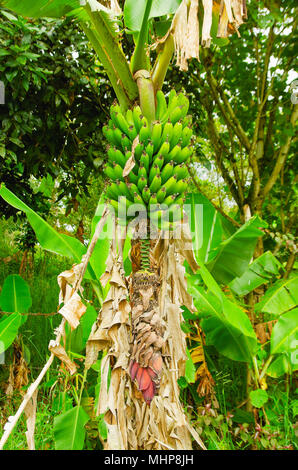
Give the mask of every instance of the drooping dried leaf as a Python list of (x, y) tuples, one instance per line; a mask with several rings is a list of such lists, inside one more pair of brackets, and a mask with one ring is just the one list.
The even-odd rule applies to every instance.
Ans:
[(77, 368), (76, 364), (70, 360), (70, 359), (62, 345), (61, 345), (54, 340), (51, 340), (49, 344), (49, 350), (64, 363), (68, 370), (71, 375), (72, 375), (76, 372)]
[(72, 329), (76, 329), (79, 325), (80, 321), (79, 321), (83, 314), (86, 312), (87, 308), (83, 303), (80, 296), (75, 292), (64, 305), (59, 311), (59, 312), (67, 321), (71, 327)]
[(30, 450), (35, 450), (35, 446), (34, 435), (35, 429), (36, 415), (37, 399), (38, 389), (36, 389), (26, 406), (24, 410), (27, 420), (27, 430), (25, 434), (26, 436), (29, 451)]

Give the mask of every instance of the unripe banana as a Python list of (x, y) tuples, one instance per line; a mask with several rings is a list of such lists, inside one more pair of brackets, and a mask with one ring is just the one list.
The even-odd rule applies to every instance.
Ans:
[(115, 179), (120, 179), (118, 180), (123, 181), (123, 169), (118, 163), (114, 163), (113, 166), (113, 170), (116, 177)]
[(149, 181), (149, 184), (151, 184), (155, 176), (161, 175), (160, 174), (160, 169), (158, 165), (154, 163), (151, 167), (150, 169), (148, 181)]
[(166, 189), (162, 186), (159, 190), (156, 195), (157, 199), (158, 204), (159, 203), (162, 203), (164, 200), (166, 196)]
[(162, 143), (166, 141), (170, 142), (171, 138), (172, 140), (173, 132), (173, 126), (172, 122), (169, 121), (165, 123), (163, 127), (163, 133), (162, 131), (161, 141)]
[(119, 128), (122, 132), (128, 136), (129, 136), (129, 126), (122, 112), (116, 112), (114, 115), (114, 122), (115, 120), (117, 124), (114, 125)]
[(178, 96), (178, 105), (183, 107), (183, 119), (186, 116), (189, 109), (189, 101), (187, 97), (182, 93), (179, 93)]
[(182, 121), (183, 127), (190, 126), (192, 125), (192, 117), (191, 115), (187, 115)]
[(140, 130), (139, 133), (139, 138), (140, 142), (145, 144), (146, 146), (150, 137), (151, 131), (150, 133), (150, 128), (148, 124), (149, 123), (144, 123), (144, 124)]
[(142, 177), (138, 179), (138, 181), (137, 185), (140, 192), (141, 194), (143, 190), (146, 187), (147, 183), (147, 179), (144, 177)]
[(170, 148), (169, 142), (167, 141), (165, 141), (161, 146), (156, 156), (159, 157), (157, 156), (161, 155), (165, 158), (169, 152)]
[(131, 142), (129, 138), (124, 134), (122, 134), (122, 136), (121, 145), (124, 152), (131, 149)]
[(142, 197), (143, 201), (147, 204), (149, 202), (151, 194), (150, 189), (149, 190), (148, 186), (145, 186), (142, 192)]
[(144, 204), (144, 202), (141, 196), (141, 195), (136, 192), (134, 194), (134, 203), (137, 204)]
[(134, 128), (134, 124), (133, 115), (132, 109), (127, 109), (126, 114), (126, 120), (130, 128), (132, 125)]
[(154, 151), (154, 147), (152, 141), (149, 141), (149, 142), (145, 149), (146, 153), (148, 154), (150, 163), (152, 162), (152, 159)]
[(107, 193), (108, 198), (115, 200), (118, 200), (119, 194), (119, 188), (117, 184), (115, 183), (111, 183), (107, 188), (106, 195)]
[(139, 189), (137, 185), (133, 183), (128, 183), (127, 186), (129, 191), (132, 198), (134, 198), (134, 194), (137, 193), (137, 194), (141, 195)]
[(141, 178), (142, 176), (146, 178), (147, 176), (147, 171), (145, 167), (141, 162), (140, 165), (138, 172), (138, 177)]
[(137, 131), (134, 125), (133, 125), (128, 128), (129, 136), (130, 140), (132, 141), (136, 138), (137, 134)]
[(163, 155), (159, 155), (159, 157), (158, 155), (156, 159), (155, 157), (154, 164), (158, 166), (161, 171), (162, 168), (164, 163), (164, 159)]
[(169, 113), (178, 106), (178, 97), (176, 93), (175, 89), (171, 89), (171, 90), (168, 97), (168, 113)]
[(181, 180), (177, 182), (176, 187), (176, 192), (179, 194), (183, 194), (186, 190), (188, 185), (186, 181), (185, 180)]
[(134, 125), (138, 133), (139, 133), (140, 130), (143, 124), (142, 119), (142, 112), (140, 107), (139, 106), (135, 106), (132, 111), (132, 113)]
[(123, 181), (119, 181), (118, 183), (117, 181), (118, 188), (119, 186), (119, 191), (122, 196), (126, 196), (127, 199), (133, 202), (133, 194), (131, 194), (129, 190), (127, 185)]
[(168, 196), (164, 199), (163, 204), (167, 206), (168, 207), (170, 207), (174, 202), (176, 198), (177, 197), (173, 194), (172, 194)]
[(184, 147), (188, 146), (191, 140), (193, 134), (192, 133), (192, 129), (189, 127), (187, 126), (183, 129), (181, 138), (182, 146), (183, 147)]
[(184, 117), (183, 114), (183, 106), (178, 106), (169, 112), (169, 119), (174, 126), (178, 121)]
[(150, 160), (149, 155), (145, 152), (143, 152), (140, 159), (140, 165), (143, 165), (145, 167), (147, 175), (149, 174), (150, 162)]
[(154, 177), (151, 184), (150, 185), (150, 191), (153, 195), (153, 193), (157, 193), (161, 186), (161, 179), (160, 175), (158, 175)]
[(183, 126), (181, 121), (177, 121), (173, 128), (173, 134), (172, 138), (170, 142), (170, 149), (171, 149), (176, 145), (177, 145), (181, 137), (183, 129)]
[(189, 175), (187, 167), (183, 164), (179, 164), (181, 165), (176, 165), (173, 172), (177, 177), (177, 181), (187, 178)]
[(177, 157), (181, 152), (181, 147), (180, 145), (176, 145), (169, 153), (165, 155), (165, 163), (167, 163), (171, 161), (174, 161), (176, 163), (178, 162)]
[(172, 176), (164, 185), (164, 188), (165, 186), (167, 196), (168, 196), (176, 192), (177, 180), (176, 176)]
[(122, 134), (119, 128), (114, 127), (112, 130), (113, 136), (113, 143), (117, 148), (122, 149)]
[(178, 164), (180, 164), (187, 161), (191, 155), (193, 150), (193, 149), (189, 147), (185, 147), (176, 155), (175, 162)]
[(133, 184), (137, 185), (138, 181), (138, 176), (132, 171), (131, 170), (128, 176), (129, 181)]
[(164, 183), (173, 175), (174, 169), (174, 165), (173, 161), (168, 162), (163, 168), (161, 172), (161, 175), (162, 183)]
[(116, 118), (116, 114), (120, 112), (121, 114), (121, 109), (119, 105), (117, 104), (115, 104), (110, 107), (110, 115), (113, 122), (115, 126), (115, 127), (119, 128), (118, 121)]
[(143, 151), (144, 151), (144, 145), (142, 143), (138, 143), (135, 147), (134, 156), (135, 156), (135, 160), (139, 161)]
[(162, 123), (166, 121), (168, 116), (168, 112), (166, 99), (163, 92), (160, 90), (158, 90), (156, 94), (156, 119), (160, 121)]
[(158, 203), (156, 195), (156, 193), (153, 193), (150, 198), (149, 203), (150, 206), (155, 205)]
[(161, 122), (158, 121), (153, 124), (153, 127), (151, 135), (151, 139), (154, 147), (154, 152), (155, 152), (159, 149), (161, 142), (162, 129), (162, 125)]
[(105, 174), (111, 179), (111, 180), (116, 181), (118, 178), (114, 171), (114, 168), (112, 167), (108, 164), (107, 164), (104, 169)]
[(107, 152), (108, 156), (108, 160), (112, 163), (118, 163), (122, 168), (123, 169), (126, 163), (126, 161), (125, 157), (121, 151), (115, 148), (111, 147), (110, 147)]

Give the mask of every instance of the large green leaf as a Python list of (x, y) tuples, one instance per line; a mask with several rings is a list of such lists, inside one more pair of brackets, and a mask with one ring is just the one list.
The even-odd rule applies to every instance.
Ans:
[(0, 353), (6, 350), (13, 342), (18, 332), (19, 327), (27, 320), (27, 316), (22, 315), (19, 313), (24, 313), (28, 311), (32, 303), (32, 301), (28, 284), (18, 275), (10, 275), (5, 279), (0, 297), (0, 308), (6, 312), (13, 312), (12, 314), (4, 317), (0, 322)]
[[(292, 357), (297, 357), (298, 335), (298, 307), (286, 313), (279, 318), (272, 331), (271, 339), (270, 344), (271, 354), (288, 353)], [(290, 362), (296, 363), (296, 360)]]
[(235, 232), (232, 236), (220, 243), (217, 249), (217, 252), (212, 261), (208, 262), (207, 267), (217, 281), (226, 285), (236, 277), (240, 277), (246, 270), (252, 258), (258, 238), (264, 234), (259, 228), (267, 226), (258, 216), (255, 216)]
[(28, 0), (4, 0), (3, 5), (15, 12), (24, 16), (34, 18), (47, 17), (56, 18), (60, 18), (65, 15), (70, 14), (75, 10), (79, 13), (83, 13), (83, 9), (80, 5), (80, 0), (34, 0), (36, 1)]
[(215, 346), (218, 351), (229, 358), (237, 361), (250, 362), (257, 349), (257, 338), (250, 322), (246, 314), (238, 305), (232, 302), (224, 295), (219, 286), (205, 267), (202, 265), (199, 271), (200, 276), (209, 290), (207, 293), (204, 288), (199, 282), (199, 276), (188, 276), (188, 290), (193, 297), (195, 306), (201, 319), (201, 325), (206, 335), (207, 344), (211, 344)]
[(285, 280), (281, 280), (277, 282), (267, 290), (261, 301), (255, 305), (255, 310), (270, 313), (275, 315), (279, 315), (298, 305), (298, 276)]
[[(146, 0), (138, 0), (137, 2), (133, 0), (126, 0), (124, 8), (124, 18), (125, 24), (127, 28), (133, 31), (140, 31), (141, 27), (142, 19), (143, 18), (146, 5)], [(153, 0), (153, 2), (150, 14), (150, 18), (159, 17), (167, 15), (175, 12), (180, 4), (182, 0)]]
[[(45, 221), (36, 213), (2, 184), (0, 188), (0, 196), (11, 205), (21, 211), (25, 212), (29, 222), (31, 225), (42, 248), (60, 255), (72, 258), (76, 263), (80, 263), (83, 255), (86, 253), (86, 247), (76, 238), (58, 232)], [(96, 276), (89, 262), (87, 270), (87, 278), (96, 279)], [(96, 275), (100, 275), (98, 271)]]
[(188, 215), (190, 224), (190, 228), (192, 235), (194, 251), (197, 259), (205, 263), (209, 261), (216, 254), (215, 250), (223, 239), (223, 232), (221, 216), (215, 209), (211, 203), (202, 195), (198, 193), (192, 193), (187, 195), (185, 203), (185, 210)]
[(0, 321), (0, 354), (4, 352), (13, 342), (18, 332), (19, 327), (21, 326), (22, 320), (22, 315), (19, 313), (14, 313), (7, 316)]
[(29, 286), (21, 276), (13, 274), (15, 275), (9, 275), (5, 280), (2, 289), (0, 297), (0, 306), (3, 311), (8, 312), (16, 312), (23, 313), (27, 312), (31, 306), (32, 302)]
[(55, 450), (81, 450), (83, 449), (86, 431), (85, 430), (85, 426), (89, 419), (88, 414), (84, 410), (82, 406), (77, 406), (54, 418), (54, 428)]
[(226, 285), (236, 277), (240, 277), (247, 268), (252, 258), (255, 247), (258, 239), (264, 233), (258, 229), (267, 225), (256, 216), (252, 218), (245, 224), (236, 231), (230, 222), (223, 218), (208, 200), (200, 194), (187, 194), (185, 209), (189, 217), (191, 231), (192, 235), (194, 251), (199, 263), (204, 263), (212, 274), (216, 281)]
[(241, 277), (236, 278), (231, 282), (229, 286), (233, 292), (240, 296), (246, 295), (247, 294), (261, 285), (268, 283), (270, 279), (274, 276), (278, 275), (281, 267), (280, 263), (274, 255), (270, 251), (266, 252), (250, 264), (247, 270), (243, 273)]

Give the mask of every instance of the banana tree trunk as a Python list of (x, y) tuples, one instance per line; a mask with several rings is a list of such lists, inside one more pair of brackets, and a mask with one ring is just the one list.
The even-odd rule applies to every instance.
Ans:
[[(179, 377), (184, 375), (186, 358), (186, 344), (185, 335), (180, 327), (182, 316), (180, 306), (185, 305), (192, 310), (192, 299), (187, 293), (184, 275), (183, 260), (187, 259), (192, 268), (198, 268), (187, 243), (191, 244), (185, 223), (165, 238), (160, 234), (158, 239), (151, 239), (148, 251), (150, 263), (146, 270), (142, 270), (142, 244), (145, 239), (136, 237), (132, 242), (131, 255), (133, 272), (127, 280), (124, 274), (121, 245), (122, 241), (118, 240), (120, 248), (117, 253), (116, 242), (112, 244), (106, 271), (101, 280), (104, 284), (109, 281), (110, 289), (87, 343), (87, 352), (86, 367), (90, 367), (97, 358), (98, 350), (108, 350), (101, 361), (101, 387), (98, 402), (97, 414), (104, 414), (108, 430), (106, 449), (113, 450), (142, 450), (192, 449), (192, 436), (203, 449), (204, 447), (199, 436), (189, 422), (180, 402), (178, 381)], [(181, 231), (176, 240), (177, 230)]]

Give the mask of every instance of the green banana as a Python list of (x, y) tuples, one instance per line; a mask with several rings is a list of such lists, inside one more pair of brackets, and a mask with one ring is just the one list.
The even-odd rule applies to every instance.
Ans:
[(171, 110), (171, 112), (169, 112), (169, 119), (172, 123), (174, 125), (185, 116), (183, 116), (183, 106), (177, 106), (177, 107)]
[(154, 164), (158, 166), (161, 171), (162, 166), (163, 168), (164, 161), (164, 157), (163, 155), (159, 155), (159, 157), (158, 155), (156, 159), (155, 157)]
[(142, 112), (140, 107), (139, 106), (135, 106), (132, 111), (132, 114), (134, 125), (138, 133), (139, 133), (140, 130), (143, 124), (142, 119)]
[(162, 186), (158, 191), (156, 195), (157, 199), (158, 204), (159, 203), (162, 203), (164, 200), (166, 196), (166, 189)]
[(161, 175), (162, 183), (164, 183), (173, 175), (174, 169), (174, 163), (175, 162), (171, 161), (170, 162), (166, 164), (163, 168), (161, 172)]
[(139, 132), (139, 141), (142, 143), (147, 144), (151, 134), (150, 127), (148, 124), (149, 123), (144, 123), (144, 124), (141, 128)]
[(161, 123), (165, 122), (168, 116), (168, 112), (166, 99), (163, 92), (160, 90), (158, 90), (156, 94), (156, 117)]
[(173, 134), (172, 138), (170, 142), (170, 149), (171, 149), (177, 145), (181, 137), (183, 129), (183, 126), (181, 121), (177, 121), (179, 122), (176, 122), (173, 128)]
[(177, 162), (177, 154), (178, 156), (181, 152), (181, 147), (178, 143), (169, 153), (165, 155), (165, 163), (167, 163), (171, 161)]
[(126, 161), (125, 157), (121, 151), (112, 147), (110, 147), (107, 152), (108, 158), (108, 160), (112, 163), (117, 162), (122, 168), (123, 169), (126, 163)]
[(149, 203), (150, 206), (154, 205), (158, 205), (156, 204), (158, 203), (156, 193), (153, 193), (150, 198)]
[(165, 141), (161, 146), (156, 156), (159, 157), (157, 156), (161, 155), (165, 158), (168, 153), (169, 153), (170, 147), (169, 142), (167, 141)]
[(176, 165), (173, 172), (176, 176), (177, 177), (177, 181), (187, 178), (189, 174), (188, 171), (187, 167), (183, 164), (179, 164), (181, 165)]
[(151, 135), (151, 139), (154, 147), (154, 152), (156, 152), (160, 146), (161, 142), (162, 129), (162, 125), (161, 122), (157, 121), (153, 124), (153, 126)]
[(136, 160), (139, 161), (143, 151), (144, 151), (144, 145), (142, 143), (138, 143), (135, 147), (134, 154)]
[(141, 196), (141, 195), (136, 192), (134, 194), (134, 203), (137, 204), (144, 204), (144, 202)]
[(160, 175), (156, 175), (153, 179), (150, 185), (150, 191), (152, 194), (157, 192), (160, 189), (161, 185), (161, 179)]
[(184, 147), (188, 146), (191, 140), (193, 134), (192, 133), (192, 129), (188, 126), (187, 126), (183, 129), (181, 137), (182, 147)]
[(160, 169), (158, 165), (157, 164), (153, 164), (151, 167), (149, 174), (149, 179), (148, 177), (149, 183), (150, 185), (154, 178), (154, 177), (160, 175)]
[(166, 183), (164, 183), (164, 188), (165, 186), (167, 196), (168, 196), (178, 191), (176, 189), (177, 183), (177, 179), (175, 175), (172, 176), (172, 177), (168, 179)]
[(188, 160), (192, 153), (193, 149), (189, 147), (185, 147), (176, 155), (175, 160), (177, 164), (180, 164)]
[(127, 109), (126, 114), (126, 120), (130, 128), (132, 125), (134, 128), (134, 124), (133, 115), (132, 109)]
[(146, 188), (147, 183), (147, 179), (144, 177), (142, 177), (138, 179), (137, 185), (140, 192), (142, 192), (144, 188), (145, 186)]
[(144, 165), (140, 163), (139, 169), (138, 172), (138, 176), (140, 179), (143, 175), (143, 177), (147, 177), (147, 171)]
[(145, 167), (147, 175), (149, 173), (150, 161), (150, 159), (148, 153), (144, 152), (143, 152), (140, 159), (140, 165), (143, 165)]
[(168, 121), (164, 124), (163, 129), (162, 135), (161, 137), (161, 141), (162, 143), (166, 141), (170, 142), (173, 135), (173, 126), (172, 122)]
[(154, 147), (152, 141), (149, 141), (148, 145), (147, 145), (145, 150), (149, 157), (150, 164), (152, 161), (152, 159), (154, 151)]
[(133, 196), (130, 192), (128, 187), (127, 184), (122, 181), (118, 181), (120, 182), (117, 182), (118, 188), (119, 186), (119, 191), (122, 196), (126, 196), (127, 199), (133, 201)]
[(185, 180), (181, 180), (177, 182), (176, 187), (176, 192), (179, 194), (183, 194), (187, 188), (187, 182)]
[(116, 120), (116, 122), (115, 126), (121, 130), (122, 132), (128, 136), (129, 136), (129, 126), (122, 112), (115, 112), (114, 117), (114, 123)]
[(142, 192), (142, 197), (143, 201), (147, 204), (149, 201), (151, 195), (150, 188), (149, 190), (148, 186), (145, 186)]

